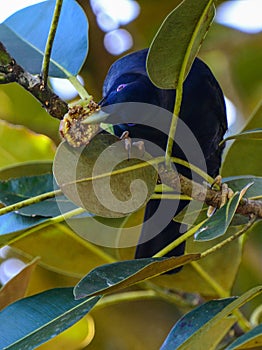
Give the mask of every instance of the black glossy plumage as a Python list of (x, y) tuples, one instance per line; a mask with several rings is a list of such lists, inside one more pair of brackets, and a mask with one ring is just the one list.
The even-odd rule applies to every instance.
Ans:
[[(148, 50), (146, 49), (125, 56), (115, 62), (109, 70), (104, 82), (101, 106), (111, 113), (107, 121), (109, 123), (121, 123), (114, 127), (116, 133), (119, 137), (124, 130), (128, 130), (131, 138), (145, 139), (154, 142), (164, 149), (167, 141), (167, 136), (157, 129), (128, 120), (128, 125), (125, 116), (125, 112), (121, 113), (121, 109), (117, 111), (117, 119), (115, 114), (114, 104), (126, 102), (141, 102), (161, 107), (173, 113), (176, 94), (175, 90), (158, 89), (149, 79), (145, 67), (146, 57)], [(180, 118), (187, 124), (195, 136), (203, 152), (207, 171), (212, 177), (217, 176), (221, 162), (222, 149), (218, 146), (227, 129), (226, 109), (222, 91), (212, 73), (205, 63), (196, 58), (184, 83), (183, 97), (180, 114)], [(138, 245), (136, 252), (136, 258), (147, 257), (151, 256), (171, 242), (185, 231), (185, 226), (172, 221), (155, 237), (144, 243)], [(147, 206), (145, 214), (145, 222), (150, 218), (160, 203), (156, 200), (150, 200)], [(145, 239), (156, 226), (158, 222), (144, 223), (140, 239)], [(184, 245), (182, 244), (169, 253), (168, 256), (181, 255), (184, 251)], [(178, 146), (174, 144), (173, 155), (182, 158), (186, 158)], [(190, 177), (190, 172), (184, 168), (177, 166), (178, 171), (185, 175)], [(177, 212), (181, 210), (187, 203), (180, 201)], [(178, 126), (177, 133), (181, 130)], [(141, 114), (141, 121), (144, 115)], [(114, 105), (110, 107), (104, 107)]]

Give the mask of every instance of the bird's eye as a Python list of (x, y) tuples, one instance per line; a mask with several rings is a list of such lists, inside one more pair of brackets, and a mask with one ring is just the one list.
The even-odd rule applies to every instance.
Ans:
[(122, 90), (124, 88), (126, 88), (124, 87), (128, 84), (121, 84), (117, 87), (116, 91), (118, 92)]

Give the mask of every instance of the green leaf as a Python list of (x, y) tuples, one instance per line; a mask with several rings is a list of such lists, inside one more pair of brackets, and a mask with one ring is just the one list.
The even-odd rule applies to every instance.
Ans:
[(0, 181), (0, 199), (5, 205), (9, 205), (17, 202), (43, 193), (52, 191), (54, 188), (54, 182), (52, 174), (44, 174), (44, 175), (24, 177), (8, 180), (10, 181)]
[(177, 222), (182, 223), (189, 225), (189, 226), (196, 225), (206, 219), (207, 219), (207, 207), (205, 204), (200, 210), (199, 208), (199, 204), (192, 201), (189, 208), (188, 206), (187, 206), (180, 211), (173, 219), (173, 220)]
[[(192, 202), (190, 210), (186, 207), (177, 215), (172, 219), (177, 222), (186, 224), (190, 226), (199, 224), (201, 222), (207, 219), (207, 206), (205, 206), (200, 210), (197, 208), (196, 211), (192, 205), (193, 204)], [(248, 223), (248, 217), (246, 217), (240, 214), (235, 214), (232, 220), (230, 225), (232, 226), (236, 226), (243, 225)], [(243, 188), (247, 181), (243, 183), (243, 185), (239, 188)]]
[(241, 132), (242, 133), (232, 135), (226, 138), (222, 141), (223, 143), (229, 140), (235, 139), (240, 140), (262, 140), (262, 129), (257, 128), (257, 129), (252, 130), (248, 130)]
[(215, 11), (213, 0), (185, 0), (169, 14), (163, 23), (155, 37), (150, 47), (147, 62), (147, 69), (150, 78), (156, 86), (166, 89), (171, 88), (176, 89), (181, 74), (183, 74), (182, 78), (185, 79), (190, 69), (194, 59), (197, 54), (207, 32), (214, 17)]
[(230, 350), (247, 349), (258, 349), (258, 347), (262, 347), (262, 324), (260, 324), (248, 332), (244, 334), (238, 338), (231, 344), (226, 348), (226, 350)]
[[(17, 12), (5, 20), (0, 26), (0, 39), (4, 44), (8, 51), (23, 68), (33, 74), (40, 74), (42, 62), (49, 30), (56, 1), (49, 0), (25, 8)], [(84, 12), (75, 0), (64, 0), (61, 13), (53, 46), (49, 72), (50, 76), (64, 78), (70, 75), (76, 75), (80, 70), (86, 58), (88, 47), (87, 29), (88, 23)]]
[[(221, 173), (223, 177), (231, 176), (236, 174), (257, 176), (261, 176), (261, 161), (262, 143), (255, 140), (251, 140), (235, 140), (231, 146), (226, 154), (225, 159), (222, 165)], [(262, 100), (260, 102), (255, 111), (254, 111), (246, 125), (242, 131), (243, 132), (254, 129), (261, 128), (262, 112)]]
[(91, 296), (120, 290), (147, 279), (173, 269), (177, 267), (199, 258), (199, 254), (190, 254), (178, 257), (164, 258), (147, 258), (132, 260), (118, 262), (110, 264), (105, 264), (94, 269), (77, 284), (74, 289), (74, 294), (77, 299), (83, 298), (87, 296)]
[(52, 171), (52, 166), (53, 162), (51, 161), (28, 161), (16, 165), (10, 166), (7, 167), (0, 170), (0, 180), (2, 181), (6, 181), (15, 178), (17, 178), (25, 176), (33, 176), (40, 175), (53, 172)]
[(262, 177), (247, 175), (244, 175), (240, 176), (232, 176), (227, 178), (223, 178), (223, 183), (227, 183), (228, 185), (234, 192), (239, 191), (248, 183), (253, 183), (253, 185), (248, 188), (245, 194), (245, 197), (249, 198), (258, 196), (262, 196)]
[[(132, 157), (128, 158), (128, 154), (122, 142), (115, 136), (108, 134), (98, 134), (86, 147), (77, 149), (71, 147), (65, 142), (61, 143), (57, 150), (53, 168), (54, 175), (56, 180), (64, 194), (77, 205), (84, 208), (88, 211), (102, 217), (115, 218), (126, 216), (144, 206), (151, 196), (154, 190), (157, 179), (157, 172), (156, 168), (145, 161), (152, 157), (145, 152), (142, 157), (137, 147), (133, 147), (132, 152)], [(134, 166), (132, 170), (125, 171), (125, 168)], [(119, 173), (112, 173), (117, 170)]]
[[(181, 349), (183, 344), (191, 337), (198, 332), (204, 326), (215, 316), (236, 299), (235, 297), (228, 298), (219, 300), (213, 300), (206, 303), (196, 308), (192, 311), (188, 313), (179, 320), (172, 329), (166, 339), (161, 348), (161, 350), (170, 350)], [(199, 348), (200, 344), (191, 342), (191, 346), (196, 349)], [(212, 335), (212, 341), (214, 341), (214, 337)], [(206, 342), (204, 346), (207, 346)], [(211, 349), (208, 346), (207, 349)], [(235, 320), (232, 321), (235, 322)]]
[(252, 184), (252, 183), (245, 186), (240, 192), (236, 192), (228, 201), (228, 202), (213, 215), (201, 226), (195, 234), (195, 239), (198, 241), (202, 241), (211, 240), (221, 236), (225, 234), (234, 216), (240, 201), (246, 192), (246, 191)]
[[(182, 290), (189, 293), (197, 293), (210, 298), (215, 298), (219, 297), (219, 292), (213, 285), (218, 285), (220, 290), (223, 289), (226, 293), (230, 293), (242, 259), (242, 250), (243, 240), (235, 240), (222, 249), (218, 249), (215, 253), (211, 254), (204, 259), (200, 259), (197, 263), (213, 283), (212, 285), (198, 272), (192, 264), (185, 265), (182, 270), (175, 276), (166, 274), (156, 277), (150, 281), (162, 287), (171, 290)], [(239, 231), (239, 227), (229, 227), (227, 233), (223, 236), (211, 241), (195, 241), (192, 237), (186, 241), (186, 252), (187, 254), (204, 252), (225, 239)]]
[(74, 300), (72, 292), (72, 288), (57, 288), (26, 298), (20, 300), (4, 309), (0, 314), (0, 329), (1, 333), (0, 346), (3, 349), (32, 349), (65, 330), (78, 321), (91, 310), (100, 298), (97, 297), (79, 302)]
[(210, 329), (218, 324), (236, 309), (237, 309), (262, 292), (262, 286), (258, 286), (250, 290), (238, 298), (229, 298), (218, 300), (213, 300), (202, 305), (185, 315), (172, 329), (160, 350), (175, 350), (177, 349), (182, 350), (195, 348), (196, 344), (202, 344), (201, 339)]
[(13, 213), (10, 213), (0, 216), (0, 247), (4, 241), (6, 245), (6, 238), (8, 238), (4, 236), (13, 233), (18, 233), (23, 230), (27, 229), (32, 228), (48, 220), (48, 218), (40, 217), (41, 216), (36, 217), (32, 217), (24, 216), (17, 214)]
[(55, 145), (49, 138), (44, 135), (36, 134), (26, 128), (22, 126), (13, 125), (6, 122), (0, 120), (0, 169), (9, 166), (8, 167), (27, 161), (52, 160), (54, 156), (55, 150)]
[[(36, 176), (23, 177), (6, 181), (0, 181), (0, 201), (6, 206), (34, 197), (47, 192), (51, 192), (57, 189), (52, 174), (45, 174)], [(22, 208), (17, 210), (16, 213), (23, 215), (35, 217), (36, 216), (50, 217), (54, 217), (60, 215), (61, 213), (60, 207), (63, 205), (63, 211), (69, 211), (75, 209), (77, 207), (64, 196), (58, 196), (58, 197), (47, 199), (38, 203), (33, 204)], [(59, 207), (57, 203), (57, 202), (59, 202)]]

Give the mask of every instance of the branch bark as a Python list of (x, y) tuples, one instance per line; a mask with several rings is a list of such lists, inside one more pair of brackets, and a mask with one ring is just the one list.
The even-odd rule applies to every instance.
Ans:
[[(222, 197), (221, 192), (212, 189), (195, 182), (187, 178), (182, 175), (177, 173), (173, 170), (167, 170), (165, 166), (162, 163), (159, 167), (159, 174), (162, 182), (167, 185), (171, 187), (175, 190), (179, 191), (183, 194), (187, 195), (194, 199), (205, 203), (210, 206), (218, 208), (220, 207), (222, 201)], [(238, 206), (237, 213), (247, 216), (255, 216), (258, 218), (262, 218), (262, 201), (243, 198)]]
[(39, 76), (35, 76), (26, 71), (19, 65), (16, 62), (9, 54), (2, 43), (0, 41), (0, 84), (5, 84), (15, 82), (20, 85), (30, 93), (39, 101), (49, 114), (53, 117), (61, 120), (68, 110), (68, 106), (66, 102), (62, 100), (46, 85), (42, 82)]

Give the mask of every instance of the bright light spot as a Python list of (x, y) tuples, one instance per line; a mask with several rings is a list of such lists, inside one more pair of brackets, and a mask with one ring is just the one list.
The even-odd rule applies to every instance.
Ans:
[(140, 11), (140, 6), (136, 1), (132, 0), (92, 0), (90, 1), (93, 12), (98, 16), (99, 13), (105, 13), (120, 25), (124, 25), (134, 20), (138, 15)]
[(3, 246), (0, 250), (0, 258), (2, 259), (6, 259), (8, 256), (11, 250), (10, 246)]
[[(70, 100), (76, 97), (78, 94), (77, 90), (74, 87), (68, 79), (56, 78), (50, 78), (50, 82), (53, 90), (61, 99), (66, 100)], [(84, 81), (82, 77), (78, 75), (77, 78), (80, 82), (83, 86), (84, 85)]]
[(2, 263), (0, 266), (0, 282), (2, 285), (6, 284), (9, 280), (19, 273), (26, 265), (24, 262), (16, 258), (11, 258), (2, 262)]
[(104, 38), (104, 45), (108, 52), (112, 54), (113, 55), (119, 55), (125, 51), (126, 51), (131, 48), (133, 44), (133, 40), (131, 35), (127, 30), (123, 29), (116, 29), (118, 30), (111, 31), (106, 34)]
[(231, 128), (234, 124), (236, 120), (237, 116), (237, 110), (235, 106), (229, 99), (225, 97), (226, 108), (227, 112), (228, 128)]
[[(107, 33), (105, 36), (104, 41), (105, 48), (113, 55), (118, 55), (129, 49), (133, 45), (133, 41), (131, 35), (125, 30), (119, 29), (122, 25), (126, 25), (135, 19), (139, 15), (140, 11), (140, 7), (136, 0), (89, 0), (93, 11), (96, 16), (98, 27), (99, 25), (100, 29)], [(118, 48), (117, 45), (121, 45)]]
[(97, 16), (97, 23), (101, 30), (102, 30), (105, 32), (106, 32), (117, 29), (119, 26), (117, 21), (113, 18), (107, 14), (102, 12), (99, 12)]
[[(22, 0), (24, 1), (18, 0), (14, 0), (7, 2), (6, 0), (5, 4), (1, 4), (0, 21), (0, 23), (3, 22), (3, 21), (14, 13), (22, 9), (31, 5), (45, 1), (46, 0)], [(4, 1), (1, 2), (4, 3)]]
[(229, 26), (248, 33), (256, 33), (261, 31), (262, 29), (261, 1), (262, 0), (240, 0), (236, 1), (229, 1), (222, 4), (218, 7), (216, 18), (216, 21), (221, 24)]

